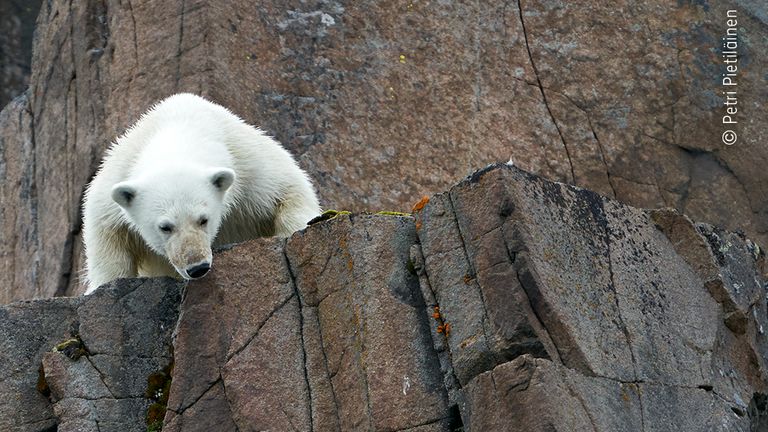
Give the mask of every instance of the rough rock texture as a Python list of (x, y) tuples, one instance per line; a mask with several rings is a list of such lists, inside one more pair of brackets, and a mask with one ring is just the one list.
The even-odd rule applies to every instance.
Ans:
[(148, 376), (166, 367), (172, 360), (171, 337), (178, 315), (181, 285), (166, 279), (117, 280), (90, 296), (19, 302), (0, 308), (0, 330), (4, 336), (0, 342), (0, 431), (116, 432), (147, 431), (145, 416), (151, 401), (146, 395)]
[[(4, 263), (25, 262), (23, 269), (0, 276), (0, 302), (82, 292), (76, 272), (81, 268), (78, 201), (107, 144), (152, 103), (176, 91), (195, 91), (222, 103), (275, 136), (293, 152), (317, 182), (324, 207), (358, 210), (405, 209), (422, 194), (438, 192), (476, 167), (512, 158), (517, 165), (555, 180), (571, 182), (640, 207), (672, 206), (697, 219), (744, 231), (761, 244), (768, 244), (768, 195), (764, 167), (768, 158), (764, 75), (768, 34), (764, 9), (760, 2), (595, 2), (494, 1), (490, 2), (277, 1), (79, 1), (53, 0), (41, 6), (28, 98), (8, 107), (0, 120), (0, 184), (21, 185), (3, 190), (0, 234)], [(728, 8), (738, 11), (739, 44), (739, 141), (732, 147), (722, 145), (721, 43)]]
[(501, 166), (478, 172), (447, 193), (434, 196), (417, 217), (424, 272), (443, 321), (452, 325), (445, 345), (441, 340), (435, 348), (449, 351), (452, 362), (443, 364), (451, 391), (451, 399), (460, 403), (465, 427), (471, 430), (505, 430), (513, 425), (529, 431), (564, 430), (627, 431), (752, 431), (759, 421), (749, 408), (765, 398), (768, 351), (764, 254), (751, 240), (704, 224), (697, 224), (670, 210), (652, 212), (635, 209), (586, 190), (545, 181), (517, 169)]
[(41, 0), (0, 0), (0, 109), (17, 96), (23, 93), (28, 85), (31, 71), (31, 59), (33, 36), (36, 18), (40, 8)]
[(121, 280), (86, 297), (15, 303), (0, 308), (0, 333), (9, 335), (0, 347), (0, 429), (12, 431), (137, 431), (162, 424), (165, 431), (311, 430), (316, 431), (489, 431), (493, 430), (631, 432), (669, 431), (704, 432), (763, 431), (768, 423), (768, 326), (764, 252), (742, 235), (694, 222), (673, 210), (639, 210), (583, 189), (547, 181), (506, 164), (481, 170), (419, 208), (414, 217), (383, 215), (344, 215), (318, 223), (288, 239), (258, 239), (216, 253), (213, 273), (184, 287), (169, 279)]
[(412, 218), (381, 216), (343, 216), (322, 224), (290, 239), (286, 248), (282, 240), (252, 242), (219, 254), (213, 276), (188, 286), (174, 340), (176, 363), (164, 431), (206, 431), (216, 424), (218, 430), (410, 430), (419, 426), (424, 431), (446, 430), (449, 422), (447, 399), (438, 362), (432, 344), (416, 276), (407, 269), (410, 246), (417, 241)]
[(3, 335), (0, 341), (0, 397), (0, 429), (10, 431), (43, 431), (52, 430), (57, 423), (50, 403), (36, 388), (44, 389), (45, 385), (38, 385), (39, 380), (42, 356), (56, 345), (72, 336), (77, 327), (77, 306), (82, 303), (82, 299), (52, 299), (27, 302), (18, 302), (0, 308), (0, 326)]

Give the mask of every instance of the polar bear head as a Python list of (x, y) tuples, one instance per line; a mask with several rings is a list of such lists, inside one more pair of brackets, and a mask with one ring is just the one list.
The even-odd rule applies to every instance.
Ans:
[(235, 172), (228, 168), (199, 168), (181, 167), (168, 169), (115, 184), (112, 189), (111, 197), (121, 207), (131, 226), (154, 252), (167, 258), (178, 274), (185, 279), (196, 279), (205, 275), (210, 269), (212, 261), (211, 245), (226, 213), (225, 196), (235, 180)]

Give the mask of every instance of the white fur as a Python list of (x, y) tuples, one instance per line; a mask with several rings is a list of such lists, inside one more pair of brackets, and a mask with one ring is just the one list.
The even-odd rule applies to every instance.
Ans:
[[(320, 213), (318, 199), (308, 178), (288, 152), (277, 142), (224, 108), (192, 94), (177, 94), (162, 101), (151, 109), (110, 147), (100, 169), (86, 191), (83, 206), (88, 294), (102, 284), (119, 277), (152, 276), (188, 276), (183, 267), (210, 259), (210, 246), (243, 241), (262, 236), (287, 236), (305, 227), (307, 222)], [(171, 234), (158, 229), (162, 224), (174, 226)], [(204, 216), (208, 224), (201, 225)]]

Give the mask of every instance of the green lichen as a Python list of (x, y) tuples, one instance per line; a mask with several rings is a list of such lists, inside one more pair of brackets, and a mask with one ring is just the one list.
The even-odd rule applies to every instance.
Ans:
[(415, 265), (412, 259), (408, 259), (406, 266), (408, 272), (413, 275), (417, 275), (416, 268), (415, 270)]
[(147, 432), (158, 432), (162, 431), (162, 429), (163, 423), (161, 419), (160, 421), (155, 421), (147, 425)]
[(380, 211), (375, 213), (378, 215), (398, 216), (403, 217), (409, 217), (412, 215), (408, 213), (407, 213), (391, 211)]
[(172, 379), (173, 361), (162, 370), (155, 372), (149, 375), (147, 379), (147, 389), (144, 395), (152, 402), (148, 408), (146, 416), (147, 432), (158, 432), (162, 430), (163, 422), (166, 413)]
[(71, 360), (76, 361), (84, 355), (88, 355), (88, 352), (79, 336), (75, 336), (58, 344), (53, 348), (52, 352), (59, 352), (70, 358)]

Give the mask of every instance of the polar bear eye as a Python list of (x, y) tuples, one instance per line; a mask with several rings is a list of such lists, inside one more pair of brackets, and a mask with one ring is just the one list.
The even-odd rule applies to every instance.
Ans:
[(206, 217), (201, 217), (199, 221), (199, 225), (203, 227), (207, 225), (208, 221), (208, 218)]
[(159, 225), (159, 228), (162, 232), (167, 233), (172, 233), (174, 228), (173, 225), (166, 223)]

